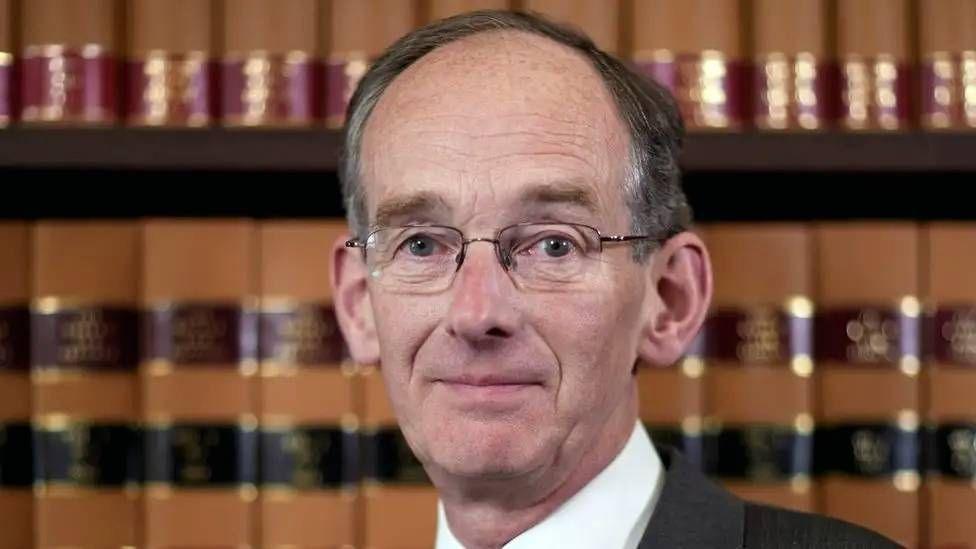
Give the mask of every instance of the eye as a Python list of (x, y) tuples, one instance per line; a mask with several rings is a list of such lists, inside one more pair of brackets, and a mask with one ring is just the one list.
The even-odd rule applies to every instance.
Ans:
[(567, 237), (553, 236), (547, 236), (538, 241), (535, 247), (544, 253), (549, 257), (556, 258), (563, 257), (571, 253), (575, 245), (573, 241)]
[(412, 256), (425, 257), (432, 255), (435, 251), (438, 244), (433, 237), (425, 234), (418, 234), (410, 237), (406, 240), (403, 246)]

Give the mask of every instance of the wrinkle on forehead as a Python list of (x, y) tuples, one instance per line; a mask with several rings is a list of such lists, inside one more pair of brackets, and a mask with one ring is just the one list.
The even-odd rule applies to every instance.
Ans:
[[(373, 200), (394, 182), (412, 185), (425, 182), (410, 177), (443, 179), (443, 174), (456, 174), (457, 181), (478, 182), (489, 187), (494, 175), (506, 165), (526, 160), (525, 169), (545, 169), (547, 154), (553, 164), (598, 180), (601, 188), (612, 181), (620, 182), (627, 156), (626, 147), (629, 137), (604, 82), (588, 60), (567, 47), (543, 37), (517, 31), (493, 31), (467, 37), (434, 50), (395, 78), (377, 104), (363, 134), (363, 182), (370, 185), (366, 196)], [(412, 155), (411, 168), (416, 168), (418, 157), (426, 170), (440, 171), (438, 176), (419, 175), (405, 169), (397, 155)], [(619, 185), (613, 185), (614, 196), (620, 196)]]

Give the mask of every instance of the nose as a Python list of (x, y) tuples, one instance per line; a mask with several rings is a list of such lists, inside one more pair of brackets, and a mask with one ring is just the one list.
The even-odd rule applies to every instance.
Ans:
[(454, 280), (453, 293), (447, 320), (447, 330), (450, 335), (475, 343), (483, 343), (504, 339), (512, 336), (519, 328), (522, 318), (515, 304), (514, 288), (508, 275), (499, 263), (490, 243), (485, 242), (480, 245), (469, 244), (464, 260)]

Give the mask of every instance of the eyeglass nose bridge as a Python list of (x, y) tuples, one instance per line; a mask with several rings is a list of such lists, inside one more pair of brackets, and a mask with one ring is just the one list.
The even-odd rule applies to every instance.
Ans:
[(461, 250), (455, 258), (456, 264), (456, 272), (459, 270), (465, 258), (468, 244), (476, 242), (487, 242), (493, 244), (497, 259), (503, 268), (507, 271), (511, 270), (512, 264), (510, 254), (502, 251), (500, 240), (489, 238), (473, 238), (471, 239), (462, 240)]

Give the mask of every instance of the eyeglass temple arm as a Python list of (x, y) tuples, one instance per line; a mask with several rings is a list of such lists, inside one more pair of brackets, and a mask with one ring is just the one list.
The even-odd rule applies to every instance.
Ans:
[(604, 242), (623, 242), (628, 241), (646, 239), (651, 237), (647, 235), (609, 235), (607, 236), (601, 236), (600, 240)]

